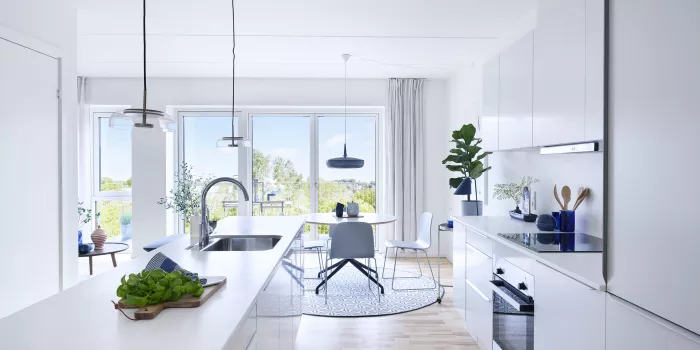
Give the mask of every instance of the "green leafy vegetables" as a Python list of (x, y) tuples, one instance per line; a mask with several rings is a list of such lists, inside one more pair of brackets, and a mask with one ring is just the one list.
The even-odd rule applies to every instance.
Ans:
[(121, 277), (121, 283), (116, 292), (118, 297), (124, 299), (123, 303), (126, 305), (136, 305), (140, 307), (157, 304), (168, 301), (175, 301), (180, 299), (183, 295), (188, 294), (197, 297), (203, 295), (204, 289), (197, 276), (194, 281), (189, 277), (184, 275), (179, 271), (175, 271), (168, 273), (160, 269), (155, 269), (150, 271), (145, 270), (140, 273)]

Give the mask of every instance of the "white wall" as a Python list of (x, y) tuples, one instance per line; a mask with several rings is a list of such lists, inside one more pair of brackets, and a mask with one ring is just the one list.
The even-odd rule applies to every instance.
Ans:
[[(76, 212), (77, 194), (77, 110), (76, 83), (77, 19), (76, 0), (0, 0), (0, 25), (57, 48), (62, 59), (62, 155), (61, 159), (62, 171), (61, 231), (59, 261), (45, 262), (49, 264), (57, 264), (61, 271), (60, 288), (65, 289), (77, 283), (78, 268), (77, 259), (77, 216)], [(15, 147), (11, 145), (3, 145), (0, 139), (0, 147)], [(54, 210), (43, 205), (41, 210)]]
[[(236, 79), (236, 105), (247, 106), (342, 106), (344, 102), (343, 79)], [(443, 197), (448, 175), (440, 163), (445, 155), (442, 145), (446, 142), (447, 98), (447, 83), (442, 80), (427, 80), (425, 85), (426, 157), (425, 210), (435, 213), (435, 222), (447, 220), (446, 204)], [(212, 78), (186, 79), (167, 78), (149, 79), (149, 107), (163, 110), (169, 105), (231, 105), (231, 80)], [(134, 238), (138, 235), (139, 220), (150, 220), (147, 226), (152, 235), (166, 235), (166, 222), (158, 211), (165, 210), (151, 205), (167, 193), (164, 186), (137, 194), (137, 172), (148, 172), (151, 180), (154, 172), (163, 173), (161, 165), (134, 161), (133, 167), (134, 175), (133, 205), (134, 211)], [(139, 107), (141, 103), (142, 80), (134, 78), (91, 78), (88, 85), (87, 103), (95, 105), (106, 105), (125, 104)], [(348, 106), (386, 106), (388, 99), (388, 82), (384, 79), (349, 79), (348, 84)], [(161, 142), (160, 138), (133, 142), (134, 157), (145, 157), (137, 154), (160, 146), (151, 142)], [(149, 215), (138, 214), (139, 208), (147, 208)]]

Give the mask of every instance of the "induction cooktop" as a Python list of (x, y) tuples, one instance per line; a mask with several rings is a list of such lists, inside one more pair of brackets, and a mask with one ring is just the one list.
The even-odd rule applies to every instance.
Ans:
[(523, 233), (505, 234), (499, 233), (498, 236), (502, 237), (512, 242), (539, 253), (585, 252), (603, 252), (603, 239), (583, 233), (573, 233), (553, 232), (551, 233)]

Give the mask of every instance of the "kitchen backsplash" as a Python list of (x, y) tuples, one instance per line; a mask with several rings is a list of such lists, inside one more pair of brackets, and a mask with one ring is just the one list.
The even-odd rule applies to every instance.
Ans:
[[(562, 186), (567, 185), (571, 188), (573, 200), (569, 205), (571, 207), (577, 195), (579, 187), (586, 187), (590, 189), (589, 197), (579, 207), (576, 211), (576, 232), (582, 232), (603, 238), (603, 152), (574, 154), (540, 155), (539, 150), (497, 152), (489, 156), (488, 165), (493, 168), (478, 180), (479, 194), (480, 201), (484, 198), (484, 193), (488, 196), (484, 204), (484, 214), (490, 216), (507, 216), (509, 210), (514, 210), (514, 202), (510, 200), (498, 200), (493, 198), (493, 191), (494, 185), (500, 183), (519, 182), (522, 176), (534, 176), (541, 181), (533, 185), (533, 190), (536, 194), (536, 202), (534, 202), (535, 194), (531, 195), (533, 199), (533, 208), (532, 212), (536, 214), (549, 213), (560, 209), (553, 195), (553, 186), (556, 184), (560, 192)], [(459, 206), (460, 196), (456, 196), (452, 202), (453, 213), (459, 213)], [(484, 183), (488, 183), (488, 189), (484, 192)]]

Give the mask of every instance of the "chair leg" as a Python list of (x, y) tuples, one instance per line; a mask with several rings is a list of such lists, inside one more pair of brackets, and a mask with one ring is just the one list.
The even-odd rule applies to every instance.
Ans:
[[(328, 276), (328, 269), (326, 268), (324, 274), (324, 282), (325, 280), (324, 293), (325, 303), (327, 306), (328, 296), (328, 287), (329, 283)], [(328, 266), (328, 258), (326, 261), (326, 267)]]
[[(378, 285), (378, 292), (377, 294), (378, 298), (378, 302), (381, 302), (381, 292)], [(372, 258), (373, 261), (374, 259), (375, 266), (378, 271), (378, 264), (376, 258)], [(368, 261), (369, 263), (369, 258)]]
[[(435, 281), (434, 276), (430, 262), (426, 250), (420, 249), (424, 252), (430, 268), (431, 276), (433, 281), (434, 287), (430, 288), (394, 288), (394, 279), (417, 279), (422, 278), (422, 270), (420, 266), (420, 262), (418, 256), (418, 249), (415, 249), (417, 261), (419, 266), (419, 270), (421, 271), (421, 275), (417, 277), (392, 277), (392, 289), (398, 291), (428, 290), (437, 288), (438, 287)], [(395, 265), (394, 266), (394, 274), (395, 272)]]
[[(385, 255), (384, 262), (382, 270), (382, 279), (385, 279), (384, 272), (386, 269), (386, 261), (388, 253), (388, 247), (386, 247), (385, 250)], [(378, 269), (377, 270), (378, 272)]]

